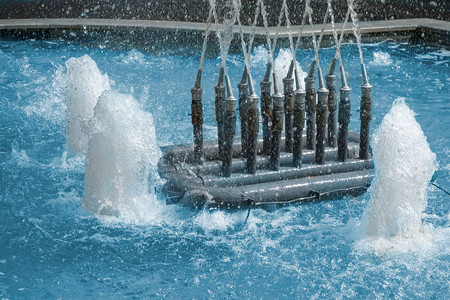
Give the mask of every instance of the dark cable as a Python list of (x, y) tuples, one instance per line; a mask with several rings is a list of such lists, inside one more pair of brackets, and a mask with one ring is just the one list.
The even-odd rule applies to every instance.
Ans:
[(433, 182), (431, 182), (431, 186), (432, 185), (439, 189), (445, 193), (450, 196), (450, 193), (443, 188), (442, 188)]

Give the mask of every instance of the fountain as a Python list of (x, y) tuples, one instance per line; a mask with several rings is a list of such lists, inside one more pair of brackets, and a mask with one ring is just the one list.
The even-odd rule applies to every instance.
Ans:
[(430, 149), (424, 134), (414, 117), (414, 113), (405, 103), (404, 99), (399, 98), (393, 104), (391, 109), (375, 132), (372, 144), (375, 160), (376, 177), (370, 191), (371, 197), (370, 202), (366, 210), (367, 236), (374, 237), (413, 236), (422, 229), (422, 215), (427, 205), (427, 189), (433, 174), (437, 168), (436, 156)]
[(152, 114), (142, 110), (138, 102), (131, 95), (124, 95), (111, 90), (108, 76), (101, 73), (96, 64), (89, 55), (78, 58), (72, 58), (67, 61), (67, 77), (69, 88), (69, 116), (68, 131), (66, 137), (69, 148), (75, 153), (86, 151), (86, 164), (83, 205), (88, 210), (96, 214), (105, 215), (139, 216), (142, 210), (138, 198), (144, 198), (148, 201), (147, 193), (149, 181), (155, 174), (160, 151), (157, 146)]
[[(317, 41), (315, 34), (310, 0), (306, 0), (301, 27), (308, 20), (311, 27), (312, 41), (315, 57), (305, 83), (300, 77), (296, 59), (296, 55), (302, 35), (302, 28), (294, 45), (286, 0), (282, 3), (273, 43), (269, 33), (264, 1), (259, 0), (256, 4), (253, 24), (247, 47), (239, 16), (241, 1), (231, 1), (222, 26), (218, 24), (215, 1), (211, 1), (197, 79), (192, 90), (192, 123), (194, 127), (194, 144), (165, 147), (159, 166), (160, 175), (168, 181), (161, 190), (169, 196), (169, 203), (181, 203), (196, 207), (212, 206), (225, 207), (262, 206), (326, 199), (346, 195), (356, 195), (365, 191), (372, 179), (372, 161), (369, 153), (368, 142), (371, 88), (369, 84), (362, 53), (360, 33), (352, 1), (349, 1), (345, 24), (350, 16), (353, 24), (353, 32), (357, 40), (363, 77), (361, 111), (361, 135), (348, 131), (349, 115), (349, 90), (340, 51), (343, 31), (339, 41), (330, 0), (322, 24), (330, 18), (337, 50), (325, 86), (319, 55), (324, 28)], [(204, 143), (202, 129), (202, 89), (200, 83), (205, 50), (210, 29), (211, 17), (215, 20), (222, 61), (219, 74), (219, 80), (215, 90), (215, 105), (218, 137), (217, 142)], [(233, 35), (233, 26), (237, 27), (245, 64), (243, 75), (239, 85), (239, 100), (241, 139), (233, 142), (235, 131), (235, 112), (236, 100), (233, 95), (226, 65), (227, 54)], [(265, 27), (265, 37), (270, 59), (264, 79), (261, 83), (261, 108), (259, 98), (255, 93), (250, 66), (255, 27), (260, 13)], [(291, 62), (281, 90), (274, 65), (274, 56), (283, 18), (285, 19), (291, 53)], [(342, 77), (341, 98), (339, 110), (339, 141), (336, 146), (334, 87), (334, 66), (338, 59)], [(262, 113), (263, 139), (258, 141), (259, 123), (259, 109)], [(316, 95), (314, 74), (317, 67), (319, 89)], [(304, 121), (307, 135), (303, 136)], [(270, 86), (274, 87), (270, 96)], [(225, 89), (228, 95), (225, 100)], [(306, 91), (300, 88), (306, 86)]]
[[(349, 9), (336, 1), (311, 1), (313, 26), (301, 1), (287, 1), (289, 14), (281, 10), (282, 0), (245, 1), (240, 11), (241, 27), (236, 19), (224, 69), (216, 32), (224, 30), (225, 9), (218, 0), (216, 13), (205, 0), (180, 1), (10, 0), (0, 1), (0, 17), (19, 11), (5, 9), (20, 1), (26, 15), (38, 7), (48, 19), (0, 19), (0, 175), (0, 299), (101, 298), (166, 298), (173, 299), (248, 298), (363, 299), (367, 298), (446, 299), (449, 293), (448, 268), (450, 227), (448, 196), (436, 186), (448, 191), (450, 160), (448, 71), (450, 58), (445, 42), (450, 22), (426, 19), (400, 20), (389, 12), (378, 15), (377, 9), (400, 3), (405, 15), (413, 2), (422, 16), (432, 4), (415, 1), (357, 1), (358, 22), (354, 29)], [(375, 172), (372, 168), (370, 146), (368, 160), (359, 159), (362, 69), (355, 32), (361, 34), (361, 48), (372, 88), (371, 117), (369, 127)], [(315, 61), (309, 94), (317, 94), (320, 87), (312, 29), (328, 99), (315, 107), (314, 150), (307, 149), (306, 90), (304, 79)], [(365, 163), (367, 174), (373, 178), (369, 192), (352, 198), (341, 185), (351, 173), (360, 173)], [(247, 155), (248, 112), (259, 117), (259, 125), (255, 175), (251, 167), (254, 158)], [(248, 209), (215, 209), (215, 191), (248, 198), (234, 203)], [(324, 105), (328, 106), (323, 164), (316, 162), (321, 118), (317, 114)], [(181, 176), (170, 179), (175, 188), (166, 187), (163, 194), (157, 189), (167, 182), (157, 174), (173, 166)], [(335, 191), (334, 200), (274, 208), (278, 205), (328, 198), (319, 189), (318, 177), (323, 179), (323, 192)], [(201, 107), (194, 119), (201, 152), (195, 163), (191, 105)], [(286, 151), (286, 115), (292, 115), (292, 153)], [(430, 1), (445, 17), (447, 1)], [(159, 19), (143, 20), (148, 12), (160, 11)], [(166, 200), (201, 208), (197, 211), (181, 205), (166, 205)], [(189, 172), (199, 189), (183, 176)], [(198, 86), (194, 82), (200, 68), (202, 74)], [(427, 188), (427, 182), (436, 167), (435, 177)], [(271, 200), (264, 206), (257, 196)], [(422, 42), (441, 40), (438, 46)], [(260, 100), (258, 111), (249, 107)], [(249, 68), (244, 61), (243, 39)], [(174, 154), (171, 166), (167, 148)], [(328, 8), (327, 24), (321, 24)], [(202, 48), (209, 27), (204, 54)], [(160, 146), (167, 161), (161, 160)], [(260, 195), (250, 187), (261, 188)], [(184, 152), (177, 144), (186, 144)], [(108, 16), (115, 19), (93, 19)]]

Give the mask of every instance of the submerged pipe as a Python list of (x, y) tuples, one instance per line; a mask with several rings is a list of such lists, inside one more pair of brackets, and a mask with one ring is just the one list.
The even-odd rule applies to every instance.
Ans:
[(336, 111), (337, 105), (335, 91), (335, 87), (336, 75), (334, 75), (334, 71), (336, 62), (336, 56), (332, 61), (329, 73), (326, 77), (327, 90), (329, 90), (328, 97), (328, 146), (332, 147), (336, 147), (337, 143), (336, 132), (337, 134), (336, 127)]
[(315, 132), (316, 128), (316, 96), (314, 74), (314, 69), (316, 61), (313, 61), (310, 71), (306, 79), (305, 83), (306, 95), (306, 131), (307, 139), (306, 148), (311, 150), (315, 149), (316, 140), (316, 136)]
[(264, 155), (270, 155), (271, 139), (272, 132), (271, 131), (270, 125), (272, 118), (272, 101), (270, 93), (271, 84), (270, 79), (271, 65), (269, 62), (266, 72), (265, 76), (263, 80), (260, 84), (261, 90), (261, 110), (263, 125), (263, 151)]
[(372, 85), (369, 84), (367, 80), (362, 86), (361, 111), (360, 115), (361, 119), (360, 142), (359, 159), (368, 159), (369, 153), (369, 128), (371, 116), (371, 95)]
[(203, 164), (203, 129), (202, 127), (203, 123), (202, 100), (202, 89), (200, 86), (201, 70), (198, 71), (197, 81), (195, 85), (191, 90), (192, 95), (191, 114), (191, 118), (193, 126), (194, 142), (194, 162), (197, 164)]
[(269, 165), (269, 169), (275, 171), (279, 171), (280, 161), (280, 155), (281, 133), (283, 129), (283, 119), (284, 115), (283, 108), (283, 96), (278, 92), (273, 95), (273, 109), (272, 132), (272, 142), (270, 156)]
[(224, 104), (224, 114), (223, 135), (224, 145), (223, 143), (222, 166), (222, 172), (223, 176), (228, 177), (231, 175), (231, 166), (233, 155), (233, 143), (235, 134), (236, 126), (236, 99), (233, 95), (229, 78), (227, 74), (226, 79), (226, 83), (228, 96)]
[(338, 146), (338, 160), (342, 162), (346, 162), (348, 155), (348, 146), (347, 148), (348, 140), (348, 128), (350, 121), (350, 95), (351, 89), (345, 85), (340, 88), (340, 98), (338, 118), (339, 123)]
[(285, 151), (291, 153), (292, 153), (293, 143), (292, 131), (293, 125), (292, 126), (293, 121), (294, 99), (294, 80), (292, 77), (293, 69), (294, 65), (294, 61), (292, 61), (287, 75), (283, 80), (284, 88), (284, 102), (285, 124)]
[(316, 143), (315, 162), (318, 164), (324, 164), (325, 143), (326, 129), (327, 122), (328, 100), (328, 95), (329, 91), (325, 87), (321, 87), (318, 91), (317, 119), (317, 134)]
[(293, 128), (293, 166), (299, 168), (300, 168), (302, 164), (303, 144), (303, 133), (305, 114), (305, 102), (306, 92), (305, 90), (297, 89), (295, 93), (294, 111)]
[(239, 95), (239, 115), (241, 127), (241, 155), (246, 158), (247, 148), (247, 142), (248, 138), (247, 131), (247, 118), (248, 120), (247, 111), (247, 104), (248, 90), (248, 86), (246, 81), (247, 77), (247, 70), (245, 67), (244, 70), (241, 81), (238, 85)]
[(223, 157), (224, 134), (224, 113), (225, 91), (225, 87), (223, 83), (224, 72), (224, 68), (221, 66), (220, 73), (218, 83), (215, 87), (215, 109), (217, 126), (218, 138), (219, 156), (222, 161)]

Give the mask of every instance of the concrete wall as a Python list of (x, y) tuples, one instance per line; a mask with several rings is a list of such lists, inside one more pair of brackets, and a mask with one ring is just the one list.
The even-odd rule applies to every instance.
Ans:
[[(2, 0), (0, 4), (0, 19), (15, 18), (103, 18), (167, 20), (199, 22), (205, 22), (208, 13), (209, 5), (207, 0)], [(357, 10), (360, 20), (383, 20), (413, 18), (429, 18), (450, 21), (450, 0), (436, 0), (432, 1), (422, 0), (357, 0)], [(290, 17), (293, 24), (299, 24), (305, 1), (293, 0), (288, 0), (288, 5), (290, 9)], [(253, 17), (256, 0), (242, 0), (243, 6), (241, 19), (244, 24), (250, 24)], [(265, 0), (271, 25), (275, 25), (277, 20), (282, 0)], [(314, 23), (320, 23), (326, 8), (326, 0), (312, 0), (312, 7), (314, 11)], [(342, 21), (347, 9), (346, 0), (333, 0), (337, 22)], [(225, 0), (216, 0), (220, 8)]]

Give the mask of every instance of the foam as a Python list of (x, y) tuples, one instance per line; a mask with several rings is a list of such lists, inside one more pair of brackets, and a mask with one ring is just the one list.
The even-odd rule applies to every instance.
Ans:
[(90, 133), (89, 122), (94, 114), (94, 108), (100, 95), (106, 90), (110, 89), (109, 80), (107, 74), (103, 75), (98, 68), (94, 60), (87, 55), (77, 58), (71, 58), (66, 62), (67, 72), (67, 79), (69, 94), (68, 119), (68, 126), (66, 139), (71, 152), (78, 153), (85, 151), (88, 144)]
[(387, 66), (392, 65), (393, 62), (389, 53), (379, 51), (373, 53), (373, 60), (369, 62), (370, 65), (377, 66)]
[(155, 183), (159, 180), (156, 172), (158, 163), (161, 153), (156, 141), (155, 129), (151, 114), (142, 110), (138, 102), (131, 95), (125, 95), (112, 91), (105, 91), (100, 97), (95, 108), (95, 114), (90, 124), (92, 128), (92, 133), (87, 154), (85, 180), (85, 193), (83, 201), (84, 207), (95, 214), (114, 215), (138, 219), (144, 218), (149, 212), (149, 203), (157, 201), (154, 193), (148, 191), (149, 180)]
[(433, 174), (437, 168), (436, 155), (431, 151), (424, 134), (414, 117), (414, 113), (405, 103), (403, 97), (395, 100), (390, 111), (385, 117), (373, 137), (372, 142), (375, 163), (376, 177), (370, 189), (371, 198), (365, 212), (366, 232), (369, 237), (378, 237), (388, 239), (392, 237), (408, 237), (413, 238), (423, 231), (422, 220), (422, 213), (427, 205), (427, 188)]

